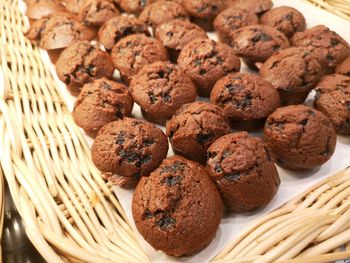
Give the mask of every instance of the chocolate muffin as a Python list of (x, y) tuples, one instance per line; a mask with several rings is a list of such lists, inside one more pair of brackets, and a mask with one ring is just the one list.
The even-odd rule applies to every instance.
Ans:
[(73, 15), (68, 13), (58, 13), (48, 17), (37, 20), (33, 23), (28, 31), (25, 35), (33, 44), (38, 45), (42, 48), (48, 50), (61, 49), (66, 47), (70, 45), (74, 42), (81, 40), (90, 40), (94, 38), (95, 34), (92, 30), (84, 26), (80, 23), (75, 20)]
[(215, 19), (213, 24), (216, 31), (221, 41), (228, 44), (230, 43), (231, 39), (230, 35), (232, 31), (245, 26), (258, 24), (259, 20), (255, 13), (250, 10), (246, 10), (235, 7), (230, 7), (219, 14)]
[(187, 44), (181, 51), (178, 59), (178, 63), (185, 73), (190, 77), (197, 87), (198, 94), (201, 96), (209, 96), (213, 86), (217, 80), (230, 73), (237, 72), (240, 70), (240, 59), (235, 55), (234, 50), (227, 45), (210, 39), (196, 39)]
[(325, 114), (331, 121), (335, 128), (338, 133), (345, 135), (350, 135), (350, 77), (338, 74), (334, 74), (326, 77), (318, 84), (318, 88), (316, 90), (315, 103), (314, 101), (315, 108)]
[(301, 12), (294, 8), (287, 6), (280, 6), (282, 7), (275, 8), (271, 10), (264, 13), (260, 19), (261, 24), (270, 26), (274, 27), (283, 33), (289, 38), (296, 32), (304, 31), (306, 28), (306, 23), (305, 18)]
[(186, 10), (179, 4), (175, 2), (165, 1), (161, 1), (148, 5), (141, 13), (139, 17), (141, 21), (154, 28), (163, 23), (168, 22), (174, 19), (188, 20), (189, 16)]
[(242, 9), (249, 10), (255, 13), (256, 14), (260, 14), (266, 11), (271, 9), (273, 5), (273, 2), (270, 0), (230, 0), (230, 6), (236, 8)]
[(308, 49), (314, 56), (318, 58), (321, 64), (325, 69), (326, 72), (332, 72), (336, 66), (343, 62), (350, 54), (350, 48), (348, 43), (340, 36), (336, 32), (332, 31), (324, 25), (319, 25), (314, 27), (303, 32), (299, 32), (295, 33), (291, 39), (291, 43), (293, 46), (304, 47)]
[(321, 66), (318, 60), (305, 48), (297, 48), (293, 47), (279, 51), (272, 55), (260, 68), (260, 75), (269, 82), (279, 91), (283, 105), (300, 104), (304, 102), (311, 90), (319, 80), (322, 74)]
[(136, 34), (125, 37), (116, 44), (112, 50), (111, 55), (114, 66), (119, 70), (122, 78), (126, 83), (130, 83), (132, 77), (144, 66), (152, 63), (158, 61), (164, 61), (168, 60), (168, 55), (166, 50), (162, 44), (157, 39), (149, 37), (143, 34)]
[(348, 58), (342, 62), (338, 67), (337, 65), (336, 72), (338, 74), (346, 75), (350, 77), (350, 57)]
[(306, 170), (318, 167), (327, 162), (334, 153), (337, 139), (336, 132), (330, 120), (320, 112), (304, 105), (293, 105), (277, 109), (274, 113), (269, 116), (265, 125), (264, 134), (264, 140), (271, 149), (274, 156), (278, 164), (285, 168), (293, 170)]
[(222, 195), (225, 205), (230, 212), (247, 212), (267, 205), (277, 193), (280, 183), (279, 175), (270, 154), (270, 150), (263, 142), (260, 138), (251, 137), (245, 132), (240, 132), (223, 136), (217, 140), (209, 147), (208, 151), (207, 168), (213, 180), (217, 185)]
[(267, 81), (256, 75), (243, 73), (235, 73), (227, 76), (219, 80), (214, 87), (211, 94), (211, 102), (221, 108), (227, 118), (230, 122), (232, 128), (251, 131), (261, 128), (263, 125), (267, 116), (277, 109), (281, 104), (279, 95), (275, 88)]
[(60, 12), (65, 12), (66, 10), (64, 6), (57, 0), (37, 0), (30, 3), (27, 3), (26, 16), (30, 19), (40, 19), (54, 14)]
[(85, 25), (98, 27), (102, 25), (108, 20), (116, 16), (119, 16), (120, 14), (117, 8), (114, 4), (112, 0), (88, 0), (82, 7), (79, 11), (79, 16), (81, 20)]
[(118, 2), (119, 5), (125, 12), (129, 13), (138, 14), (147, 6), (157, 1), (155, 0), (118, 0), (119, 4)]
[(131, 81), (130, 88), (132, 96), (137, 104), (141, 107), (144, 118), (150, 121), (161, 125), (165, 125), (166, 120), (170, 119), (182, 105), (192, 102), (196, 99), (196, 88), (188, 76), (187, 77), (179, 67), (169, 62), (165, 62), (159, 61), (144, 67), (139, 72)]
[(147, 122), (129, 118), (124, 118), (108, 124), (101, 128), (92, 146), (92, 160), (96, 167), (103, 172), (107, 172), (121, 176), (133, 177), (137, 179), (141, 176), (148, 176), (150, 172), (158, 167), (166, 156), (168, 151), (168, 144), (167, 139), (162, 130)]
[(175, 19), (168, 22), (162, 24), (158, 26), (155, 30), (155, 37), (160, 40), (161, 43), (167, 48), (170, 58), (174, 62), (176, 62), (179, 54), (183, 47), (187, 44), (193, 40), (198, 39), (204, 39), (208, 38), (206, 32), (198, 26), (188, 21), (184, 20)]
[(182, 256), (194, 254), (205, 248), (211, 241), (214, 237), (218, 228), (223, 212), (223, 206), (220, 194), (212, 181), (203, 168), (198, 164), (178, 156), (174, 156), (164, 160), (160, 167), (151, 173), (150, 177), (143, 177), (135, 190), (132, 203), (132, 210), (133, 216), (137, 229), (147, 242), (157, 250), (160, 250), (169, 255), (176, 256)]
[(104, 46), (106, 50), (110, 51), (118, 41), (125, 37), (129, 35), (138, 34), (144, 34), (147, 36), (151, 35), (146, 25), (136, 18), (131, 16), (117, 16), (107, 21), (100, 29), (98, 33), (98, 38), (99, 42)]
[(101, 128), (106, 124), (131, 115), (133, 104), (132, 98), (127, 87), (123, 85), (107, 79), (103, 78), (84, 85), (75, 103), (73, 113), (73, 117), (77, 125), (84, 129), (86, 133), (94, 137)]
[(289, 47), (289, 43), (285, 35), (273, 27), (261, 25), (250, 25), (252, 26), (247, 26), (234, 30), (231, 34), (231, 44), (236, 53), (240, 56), (246, 60), (247, 64), (252, 68), (255, 62), (264, 62), (273, 54), (278, 51)]
[(196, 161), (203, 163), (206, 161), (206, 152), (211, 143), (215, 141), (218, 138), (230, 132), (230, 129), (223, 112), (219, 107), (209, 103), (196, 101), (192, 103), (183, 105), (170, 120), (166, 123), (166, 135), (170, 138), (170, 142), (175, 153)]
[(65, 83), (72, 95), (78, 95), (83, 85), (96, 79), (103, 77), (112, 78), (114, 70), (112, 62), (108, 53), (91, 44), (87, 41), (77, 41), (64, 50), (59, 57), (56, 64), (56, 69), (59, 79)]
[(78, 14), (80, 10), (81, 10), (83, 6), (87, 1), (85, 0), (64, 0), (65, 6), (67, 10), (73, 13)]
[(213, 27), (212, 24), (215, 17), (228, 6), (227, 0), (185, 0), (182, 4), (184, 8), (188, 11), (192, 18), (192, 21), (200, 26), (207, 31), (212, 31)]

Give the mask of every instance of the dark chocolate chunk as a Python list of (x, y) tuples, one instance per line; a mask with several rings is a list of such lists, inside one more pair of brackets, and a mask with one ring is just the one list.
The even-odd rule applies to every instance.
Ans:
[(199, 133), (198, 135), (197, 133), (196, 139), (199, 144), (203, 144), (207, 142), (208, 141), (209, 141), (214, 137), (214, 133)]
[(163, 184), (165, 184), (170, 187), (174, 186), (179, 183), (182, 179), (182, 177), (180, 176), (174, 176), (170, 175), (170, 176), (163, 178), (161, 182)]
[(236, 181), (240, 179), (240, 174), (236, 172), (236, 173), (226, 174), (225, 173), (224, 178), (231, 181)]
[(160, 227), (161, 230), (165, 231), (171, 228), (174, 228), (176, 223), (176, 219), (169, 216), (167, 217), (163, 217), (157, 221), (156, 220), (156, 224), (159, 228)]

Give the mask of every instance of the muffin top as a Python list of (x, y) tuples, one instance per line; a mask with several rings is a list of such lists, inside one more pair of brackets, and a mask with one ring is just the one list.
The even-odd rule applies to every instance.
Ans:
[(227, 0), (186, 0), (182, 3), (184, 7), (184, 8), (189, 12), (191, 16), (198, 18), (208, 19), (212, 19), (213, 18), (227, 7)]
[(125, 12), (130, 13), (138, 14), (147, 6), (157, 1), (158, 0), (117, 0), (119, 5)]
[(40, 19), (49, 16), (53, 15), (53, 14), (66, 11), (65, 7), (61, 3), (60, 1), (56, 0), (36, 0), (38, 1), (33, 1), (27, 2), (26, 16), (30, 19)]
[(114, 4), (112, 0), (88, 0), (82, 7), (79, 11), (79, 17), (83, 24), (90, 26), (99, 26), (103, 25), (106, 21), (116, 16), (119, 16), (120, 14), (117, 8)]
[(259, 14), (268, 10), (272, 8), (273, 4), (271, 0), (230, 0), (230, 5), (231, 7), (243, 9), (252, 11), (253, 12), (256, 14)]
[(347, 58), (347, 59), (342, 62), (338, 67), (337, 65), (336, 72), (338, 74), (346, 75), (350, 77), (350, 57)]

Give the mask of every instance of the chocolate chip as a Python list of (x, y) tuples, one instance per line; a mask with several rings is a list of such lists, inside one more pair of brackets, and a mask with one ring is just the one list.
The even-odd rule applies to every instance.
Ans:
[[(242, 20), (242, 15), (234, 15), (227, 17), (226, 21), (227, 20)], [(235, 24), (233, 29), (237, 28), (236, 27)]]
[(163, 178), (161, 182), (163, 184), (165, 184), (170, 187), (174, 186), (179, 183), (182, 179), (182, 177), (180, 176), (174, 176), (170, 175), (170, 176)]
[(219, 8), (217, 7), (219, 6), (214, 5), (213, 4), (211, 8), (213, 12), (217, 12)]
[(262, 33), (255, 35), (251, 40), (254, 46), (257, 42), (264, 41), (268, 41), (272, 40), (270, 36), (263, 32)]
[(176, 223), (176, 219), (169, 216), (170, 217), (164, 217), (160, 219), (157, 222), (156, 220), (156, 224), (159, 228), (160, 226), (160, 229), (164, 231), (170, 229), (170, 228), (174, 228)]
[(150, 209), (146, 209), (143, 214), (143, 218), (146, 219), (150, 219), (154, 216), (153, 215), (149, 210)]
[(265, 150), (268, 161), (272, 161), (273, 159), (271, 155), (270, 149), (265, 146), (264, 145), (264, 150)]
[(152, 159), (152, 155), (146, 155), (144, 156), (140, 158), (139, 157), (139, 162), (137, 163), (136, 164), (138, 167), (138, 163), (141, 165), (143, 165), (150, 162)]
[(168, 102), (172, 101), (171, 100), (171, 98), (170, 94), (166, 93), (162, 93), (161, 96), (163, 100), (163, 101)]
[(123, 119), (124, 118), (124, 114), (120, 108), (121, 107), (117, 107), (117, 109), (115, 113), (115, 116), (119, 119)]
[(164, 78), (164, 74), (165, 75), (163, 71), (160, 71), (157, 73), (160, 78)]
[(145, 138), (147, 139), (143, 139), (143, 144), (142, 142), (143, 145), (148, 147), (154, 144), (155, 143), (153, 139), (149, 138)]
[(207, 7), (207, 5), (203, 4), (202, 5), (196, 8), (198, 13), (202, 13)]
[(319, 155), (324, 156), (329, 156), (331, 152), (330, 145), (330, 141), (331, 137), (329, 136), (328, 135), (327, 140), (324, 151)]
[(280, 50), (281, 46), (279, 44), (275, 44), (276, 45), (273, 45), (272, 49), (274, 50), (272, 51), (276, 51)]
[(121, 131), (118, 135), (116, 141), (117, 144), (119, 145), (123, 145), (125, 141), (126, 132), (125, 131)]
[(199, 144), (204, 144), (208, 141), (209, 141), (214, 138), (214, 133), (199, 133), (198, 135), (197, 133), (196, 140)]
[(285, 20), (290, 21), (294, 20), (293, 19), (293, 13), (289, 13), (285, 16)]
[(250, 95), (246, 95), (243, 100), (244, 101), (237, 101), (236, 99), (235, 103), (234, 103), (237, 108), (242, 109), (246, 108), (246, 107), (251, 105), (253, 97)]
[(206, 70), (202, 69), (200, 69), (199, 74), (202, 75), (206, 74), (207, 73)]
[(335, 39), (331, 39), (331, 44), (332, 46), (336, 46), (341, 42), (339, 40)]
[(215, 168), (214, 169), (215, 173), (222, 173), (223, 172), (222, 167), (220, 164), (216, 164)]
[(301, 121), (300, 124), (304, 126), (307, 125), (308, 121), (308, 119), (305, 119)]
[(285, 128), (285, 124), (283, 123), (278, 123), (275, 125), (279, 128), (277, 129), (283, 130)]
[(120, 157), (125, 160), (129, 163), (133, 163), (134, 162), (139, 161), (140, 157), (138, 153), (137, 153), (132, 150), (120, 150), (119, 153)]
[(194, 62), (195, 66), (200, 66), (202, 63), (203, 62), (199, 59), (196, 59)]
[(133, 174), (133, 177), (137, 180), (139, 180), (141, 177), (141, 173), (139, 172), (135, 172), (137, 173)]
[(147, 0), (140, 0), (140, 7), (145, 7), (147, 3)]
[(217, 152), (212, 152), (208, 151), (207, 154), (207, 160), (215, 157), (216, 155), (217, 157)]
[(349, 110), (350, 112), (350, 102), (347, 102), (346, 106), (347, 110)]
[(240, 179), (240, 174), (237, 172), (235, 172), (230, 174), (226, 174), (225, 173), (224, 178), (230, 181), (236, 181)]
[(329, 63), (333, 63), (334, 61), (334, 59), (332, 55), (331, 54), (327, 54), (327, 57), (326, 58)]
[(157, 98), (154, 94), (154, 93), (150, 91), (149, 93), (148, 91), (148, 94), (151, 104), (155, 104), (157, 102)]
[(171, 36), (172, 38), (174, 34), (172, 34), (174, 33), (170, 31), (166, 33), (167, 36), (171, 38)]
[(224, 159), (228, 157), (231, 153), (229, 150), (224, 150), (222, 155), (222, 159)]
[(111, 90), (112, 88), (112, 87), (108, 82), (104, 81), (102, 81), (102, 86), (104, 89)]
[(242, 86), (239, 84), (228, 84), (224, 87), (228, 90), (228, 92), (231, 94), (242, 89)]
[(181, 173), (185, 170), (186, 164), (182, 162), (176, 162), (171, 165), (169, 166), (164, 166), (162, 167), (160, 172), (163, 173), (170, 172), (174, 173), (181, 172)]

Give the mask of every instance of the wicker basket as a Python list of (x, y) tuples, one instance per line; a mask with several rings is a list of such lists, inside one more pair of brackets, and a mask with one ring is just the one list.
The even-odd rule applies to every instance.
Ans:
[(306, 0), (312, 3), (333, 13), (348, 20), (350, 20), (350, 0)]
[[(41, 59), (39, 49), (31, 44), (22, 33), (28, 26), (25, 19), (19, 10), (17, 0), (0, 0), (0, 30), (1, 34), (0, 55), (1, 59), (0, 70), (3, 74), (0, 96), (0, 110), (2, 114), (0, 121), (0, 164), (15, 204), (24, 221), (26, 232), (30, 240), (44, 258), (50, 262), (150, 262), (136, 238), (118, 201), (111, 190), (111, 186), (96, 169), (91, 161), (89, 148), (82, 133), (75, 125), (50, 72)], [(350, 184), (345, 181), (350, 179), (350, 171), (345, 171), (342, 177), (338, 176), (326, 181), (263, 219), (217, 256), (214, 262), (238, 262), (237, 258), (246, 253), (252, 258), (245, 258), (242, 262), (256, 260), (266, 262), (264, 257), (269, 253), (280, 254), (295, 243), (297, 239), (293, 235), (264, 240), (264, 249), (242, 252), (241, 247), (253, 236), (270, 232), (283, 233), (283, 229), (267, 228), (268, 220), (276, 220), (284, 216), (290, 219), (307, 212), (311, 215), (321, 214), (315, 225), (308, 224), (309, 228), (300, 230), (310, 243), (324, 234), (323, 239), (332, 241), (330, 250), (315, 250), (308, 253), (309, 262), (317, 262), (320, 258), (329, 260), (348, 257), (350, 253), (334, 251), (330, 254), (325, 254), (344, 244), (349, 241), (337, 237), (343, 233), (348, 233), (349, 224), (342, 224), (341, 232), (327, 230), (333, 226), (338, 226), (337, 222), (347, 216), (350, 202)], [(0, 215), (3, 211), (3, 198), (0, 194)], [(294, 242), (279, 243), (289, 237)], [(0, 190), (3, 190), (3, 180), (0, 176)], [(338, 201), (339, 197), (347, 197), (343, 202)], [(316, 232), (311, 234), (309, 230), (314, 227)], [(294, 249), (294, 258), (298, 251)], [(333, 236), (338, 239), (333, 243)], [(343, 1), (333, 1), (339, 3)]]

